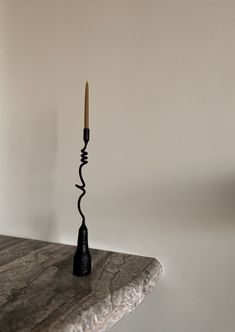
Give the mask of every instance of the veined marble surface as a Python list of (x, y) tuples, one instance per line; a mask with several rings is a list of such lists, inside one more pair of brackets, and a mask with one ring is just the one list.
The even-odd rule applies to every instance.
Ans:
[(72, 273), (73, 255), (75, 250), (73, 246), (5, 236), (0, 236), (0, 332), (18, 332), (37, 331), (46, 332), (50, 331), (57, 332), (91, 332), (104, 331), (110, 328), (125, 315), (132, 311), (146, 296), (154, 287), (162, 272), (161, 264), (153, 258), (100, 250), (90, 249), (92, 258), (92, 274), (87, 277), (75, 277)]

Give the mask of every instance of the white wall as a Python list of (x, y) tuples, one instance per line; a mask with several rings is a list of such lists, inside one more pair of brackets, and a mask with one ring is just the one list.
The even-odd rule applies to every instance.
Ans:
[(78, 167), (82, 142), (84, 82), (90, 81), (91, 139), (89, 146), (89, 162), (85, 171), (88, 192), (84, 203), (90, 234), (90, 246), (154, 256), (160, 259), (166, 271), (158, 290), (150, 295), (143, 305), (116, 326), (112, 331), (211, 332), (234, 332), (235, 282), (234, 252), (235, 248), (235, 93), (235, 2), (227, 0), (172, 1), (102, 0), (98, 1), (62, 0), (0, 0), (0, 63), (1, 129), (0, 150), (2, 155), (0, 169), (0, 233), (75, 244), (80, 219), (76, 209), (76, 200), (79, 194), (74, 185), (78, 178)]

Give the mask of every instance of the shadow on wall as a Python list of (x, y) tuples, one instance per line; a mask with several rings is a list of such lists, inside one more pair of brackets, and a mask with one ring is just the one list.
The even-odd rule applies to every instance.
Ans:
[[(218, 229), (225, 230), (235, 226), (235, 178), (232, 176), (224, 176), (222, 177), (200, 178), (180, 181), (172, 180), (172, 182), (163, 183), (163, 181), (139, 184), (137, 188), (133, 188), (123, 191), (121, 197), (115, 197), (115, 199), (128, 216), (125, 221), (126, 225), (130, 224), (134, 221), (143, 220), (145, 224), (154, 229), (155, 226), (173, 230), (176, 229), (184, 229), (185, 231), (200, 230), (213, 230)], [(119, 215), (120, 220), (126, 217)]]
[(56, 225), (54, 221), (54, 214), (52, 197), (54, 190), (54, 182), (53, 173), (55, 168), (57, 151), (57, 110), (52, 110), (31, 109), (26, 112), (18, 112), (18, 115), (14, 114), (14, 118), (12, 130), (8, 132), (7, 145), (7, 166), (5, 172), (5, 176), (7, 187), (7, 197), (6, 218), (5, 223), (2, 227), (4, 232), (8, 233), (12, 232), (12, 229), (17, 230), (17, 235), (24, 236), (42, 238), (46, 240), (50, 239), (51, 233), (55, 234), (56, 229)]
[(190, 181), (182, 184), (174, 185), (170, 188), (166, 188), (166, 192), (163, 192), (161, 197), (159, 197), (158, 209), (162, 214), (166, 215), (168, 220), (173, 220), (177, 227), (181, 226), (187, 229), (187, 227), (197, 229), (213, 229), (218, 228), (225, 229), (227, 224), (228, 227), (235, 225), (235, 207), (234, 203), (235, 199), (235, 182), (234, 177), (226, 177), (210, 178), (198, 179), (194, 182)]

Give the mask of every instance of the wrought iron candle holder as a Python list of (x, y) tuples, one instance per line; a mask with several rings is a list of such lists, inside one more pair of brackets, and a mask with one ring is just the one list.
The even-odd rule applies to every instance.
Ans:
[(86, 193), (85, 186), (85, 182), (83, 178), (82, 171), (83, 166), (88, 163), (88, 153), (86, 150), (88, 144), (89, 138), (89, 128), (83, 128), (83, 136), (84, 146), (81, 152), (81, 163), (79, 169), (79, 176), (81, 181), (81, 185), (76, 184), (75, 186), (81, 190), (82, 192), (78, 199), (77, 206), (80, 214), (82, 218), (82, 223), (79, 229), (78, 236), (77, 246), (76, 251), (74, 256), (73, 267), (73, 274), (77, 276), (85, 276), (91, 274), (91, 256), (89, 251), (88, 240), (88, 230), (86, 226), (85, 220), (85, 216), (81, 208), (81, 201), (83, 197)]

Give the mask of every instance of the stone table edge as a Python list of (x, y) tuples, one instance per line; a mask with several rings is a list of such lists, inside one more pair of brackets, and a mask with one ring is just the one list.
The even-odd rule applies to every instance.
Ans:
[[(143, 272), (137, 277), (127, 284), (101, 300), (96, 302), (91, 308), (87, 309), (84, 313), (84, 319), (90, 321), (94, 320), (96, 321), (94, 329), (86, 328), (81, 330), (81, 317), (77, 317), (77, 322), (71, 323), (64, 327), (63, 332), (94, 332), (98, 331), (100, 332), (104, 332), (113, 327), (117, 323), (124, 317), (126, 316), (139, 306), (147, 296), (156, 286), (159, 280), (163, 273), (163, 268), (160, 262), (155, 258), (150, 257), (142, 256), (153, 260)], [(104, 306), (104, 302), (108, 312), (109, 307), (111, 310), (104, 315), (101, 316), (97, 318), (97, 312), (99, 312), (100, 306)], [(120, 311), (121, 303), (118, 304), (113, 301), (119, 302), (119, 298), (126, 302), (122, 311)], [(134, 300), (127, 297), (130, 292), (135, 295)], [(129, 254), (135, 256), (139, 256), (141, 255)], [(126, 254), (125, 252), (120, 254)], [(135, 293), (133, 291), (134, 288)], [(115, 308), (113, 311), (113, 307)]]
[[(141, 257), (151, 259), (151, 260), (145, 269), (128, 283), (119, 289), (112, 292), (101, 300), (96, 302), (93, 306), (83, 312), (82, 316), (77, 316), (77, 320), (64, 325), (63, 330), (65, 332), (93, 332), (97, 331), (102, 332), (106, 331), (115, 325), (120, 320), (134, 310), (146, 297), (153, 289), (164, 272), (161, 263), (155, 258), (141, 255), (102, 249), (94, 249), (106, 252)], [(48, 244), (54, 244), (64, 246), (68, 246), (76, 248), (74, 245), (45, 241), (46, 240), (30, 239), (0, 234), (4, 237), (8, 237), (17, 238), (23, 240), (30, 240), (42, 242)], [(81, 320), (81, 319), (95, 321), (94, 328), (81, 328)], [(100, 307), (104, 308), (100, 314)], [(105, 313), (102, 313), (104, 309)]]

